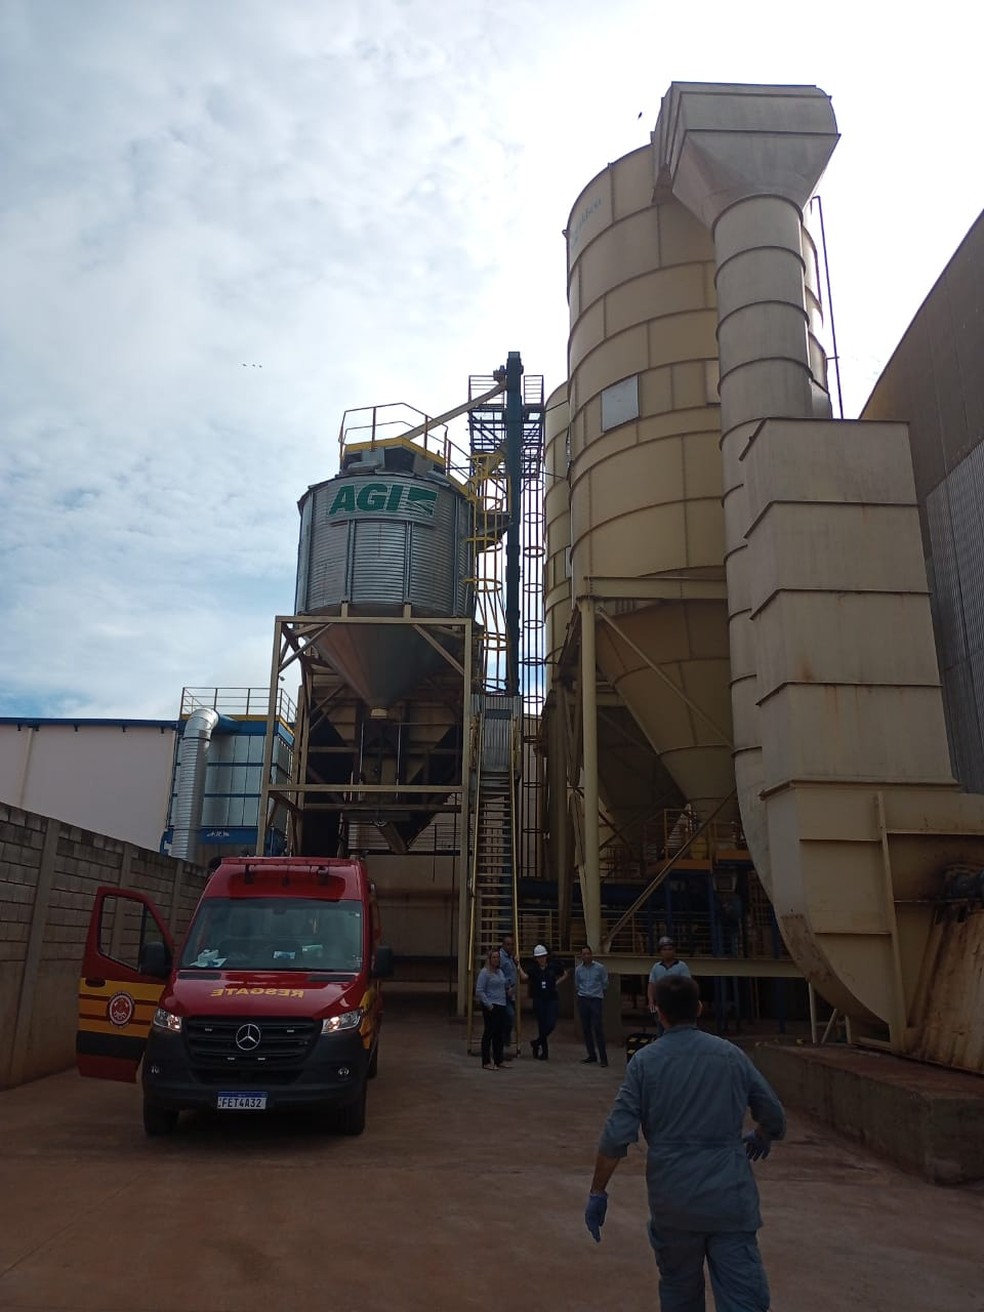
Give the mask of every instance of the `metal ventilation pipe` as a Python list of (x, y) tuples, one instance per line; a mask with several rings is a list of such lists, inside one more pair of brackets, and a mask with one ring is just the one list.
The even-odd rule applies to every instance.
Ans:
[(761, 797), (764, 780), (746, 537), (749, 522), (742, 460), (749, 441), (763, 418), (828, 418), (832, 412), (825, 384), (825, 361), (811, 337), (804, 273), (802, 212), (839, 138), (829, 98), (816, 87), (757, 87), (723, 84), (673, 84), (664, 99), (655, 132), (657, 192), (668, 189), (710, 228), (715, 242), (726, 555), (736, 782), (746, 839), (766, 891), (772, 891), (767, 824)]
[(193, 860), (196, 852), (196, 834), (201, 821), (208, 748), (213, 733), (220, 720), (219, 714), (211, 708), (203, 708), (193, 712), (186, 721), (182, 737), (181, 765), (179, 770), (173, 817), (171, 855), (177, 859)]
[(756, 868), (768, 892), (773, 891), (765, 811), (760, 800), (764, 779), (758, 700), (757, 661), (753, 646), (748, 549), (745, 533), (749, 524), (742, 458), (750, 438), (762, 419), (776, 417), (831, 417), (829, 398), (811, 371), (802, 252), (802, 216), (798, 207), (784, 197), (753, 196), (726, 209), (714, 226), (722, 430), (722, 453), (736, 782), (746, 836), (756, 857)]

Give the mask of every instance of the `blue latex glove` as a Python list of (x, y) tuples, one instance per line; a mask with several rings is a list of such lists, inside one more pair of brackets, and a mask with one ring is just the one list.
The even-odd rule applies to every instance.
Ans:
[(605, 1221), (608, 1201), (607, 1194), (597, 1194), (591, 1193), (585, 1209), (585, 1221), (587, 1228), (596, 1242), (601, 1243), (601, 1229)]
[(758, 1129), (753, 1129), (746, 1132), (743, 1136), (747, 1158), (752, 1161), (766, 1158), (769, 1154), (771, 1147), (771, 1139), (765, 1132)]

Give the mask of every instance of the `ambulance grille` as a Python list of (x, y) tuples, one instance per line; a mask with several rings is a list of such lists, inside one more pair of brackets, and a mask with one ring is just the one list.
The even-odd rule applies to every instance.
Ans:
[(320, 1028), (320, 1022), (304, 1018), (289, 1019), (236, 1017), (230, 1018), (188, 1017), (184, 1022), (184, 1035), (191, 1063), (199, 1074), (224, 1072), (242, 1074), (293, 1070), (301, 1066), (314, 1043)]

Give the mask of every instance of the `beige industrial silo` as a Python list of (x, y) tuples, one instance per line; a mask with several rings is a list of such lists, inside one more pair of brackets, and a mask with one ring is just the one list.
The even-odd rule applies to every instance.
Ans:
[(728, 814), (734, 787), (719, 416), (713, 243), (707, 230), (673, 197), (654, 205), (653, 153), (647, 146), (610, 165), (585, 188), (572, 209), (567, 232), (571, 332), (569, 349), (571, 430), (571, 569), (588, 651), (594, 641), (597, 669), (625, 705), (676, 785), (678, 805), (689, 804), (698, 818)]

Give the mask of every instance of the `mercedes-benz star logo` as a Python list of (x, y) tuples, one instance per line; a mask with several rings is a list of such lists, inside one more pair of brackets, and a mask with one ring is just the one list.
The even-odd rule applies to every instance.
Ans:
[(261, 1032), (258, 1026), (252, 1023), (248, 1023), (239, 1027), (235, 1035), (236, 1046), (243, 1052), (252, 1052), (259, 1046), (261, 1039)]

